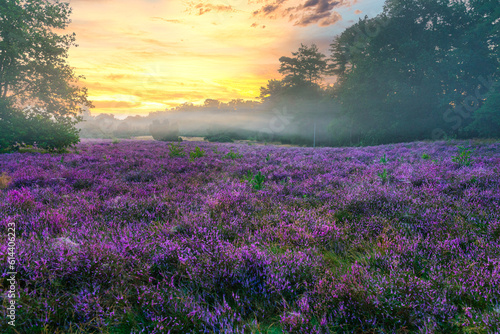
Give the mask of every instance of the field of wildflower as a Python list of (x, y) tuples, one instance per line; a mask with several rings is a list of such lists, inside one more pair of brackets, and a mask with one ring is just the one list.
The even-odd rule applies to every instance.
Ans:
[[(68, 154), (17, 153), (0, 155), (0, 269), (2, 273), (0, 333), (499, 333), (500, 327), (500, 142), (425, 142), (358, 148), (299, 148), (194, 142), (172, 143), (124, 140), (119, 141), (84, 141)], [(17, 298), (16, 327), (9, 326), (5, 315), (8, 263), (7, 226), (15, 226), (16, 244)]]

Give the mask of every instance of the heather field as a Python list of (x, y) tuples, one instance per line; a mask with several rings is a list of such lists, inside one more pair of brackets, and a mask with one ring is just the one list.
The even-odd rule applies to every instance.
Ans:
[(304, 148), (187, 142), (172, 144), (162, 142), (125, 140), (120, 142), (84, 141), (68, 154), (17, 153), (0, 155), (0, 221), (1, 229), (2, 311), (5, 315), (8, 263), (7, 228), (15, 225), (18, 299), (15, 328), (3, 314), (0, 321), (0, 333), (498, 333), (500, 329), (500, 143), (483, 141), (414, 143), (358, 148)]

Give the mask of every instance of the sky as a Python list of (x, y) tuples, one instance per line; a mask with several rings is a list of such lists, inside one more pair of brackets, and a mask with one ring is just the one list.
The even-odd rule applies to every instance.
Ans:
[(261, 86), (265, 86), (268, 80), (282, 78), (278, 72), (280, 56), (289, 56), (303, 44), (316, 44), (322, 52), (328, 55), (328, 47), (335, 36), (364, 16), (373, 17), (382, 11), (384, 0), (69, 0), (73, 11), (68, 31), (76, 33), (78, 47), (71, 49), (68, 62), (75, 70), (76, 74), (86, 76), (81, 84), (87, 87), (95, 108), (91, 110), (92, 114), (111, 113), (119, 117), (131, 115), (146, 115), (150, 112), (168, 109), (187, 102), (202, 104), (205, 99), (209, 98), (227, 102), (233, 99), (256, 99), (259, 95)]

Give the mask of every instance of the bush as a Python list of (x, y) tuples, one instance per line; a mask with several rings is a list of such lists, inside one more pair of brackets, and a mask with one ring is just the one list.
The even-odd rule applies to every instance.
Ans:
[(457, 147), (459, 151), (459, 155), (455, 156), (452, 156), (452, 161), (459, 164), (461, 166), (470, 166), (472, 162), (472, 160), (471, 156), (474, 150), (469, 150), (462, 146)]
[(158, 141), (180, 141), (178, 124), (176, 123), (171, 124), (167, 119), (158, 123), (154, 123), (150, 125), (150, 132), (154, 139)]
[(249, 171), (248, 171), (247, 175), (243, 177), (249, 182), (253, 189), (258, 190), (262, 190), (264, 187), (264, 183), (266, 179), (266, 178), (260, 171), (256, 174), (255, 175)]
[(190, 161), (194, 161), (195, 159), (200, 158), (205, 156), (205, 151), (197, 146), (196, 146), (195, 150), (190, 152)]
[(6, 100), (0, 101), (0, 129), (0, 152), (10, 152), (16, 150), (16, 147), (30, 145), (50, 151), (61, 151), (79, 142), (79, 130), (75, 129), (75, 124), (81, 119), (58, 116), (52, 116), (44, 112), (34, 111), (22, 112), (10, 106)]
[(234, 142), (230, 135), (223, 133), (218, 133), (220, 134), (215, 134), (206, 136), (204, 139), (210, 142), (219, 142), (223, 143), (228, 142)]
[(184, 157), (185, 155), (183, 148), (178, 144), (171, 143), (169, 147), (169, 156), (172, 157)]
[(239, 154), (238, 151), (234, 152), (233, 151), (231, 148), (230, 150), (227, 154), (223, 156), (223, 159), (238, 159), (243, 157), (243, 155)]

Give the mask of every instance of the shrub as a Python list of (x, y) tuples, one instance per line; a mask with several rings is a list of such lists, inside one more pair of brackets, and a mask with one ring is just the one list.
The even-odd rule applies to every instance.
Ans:
[(221, 133), (217, 134), (215, 134), (206, 136), (204, 139), (210, 142), (222, 142), (220, 143), (229, 142), (234, 142), (232, 138), (227, 134)]
[(3, 129), (0, 132), (0, 152), (10, 152), (16, 150), (16, 147), (22, 147), (29, 145), (50, 151), (61, 151), (79, 142), (79, 130), (75, 129), (75, 124), (81, 119), (58, 116), (58, 118), (45, 113), (32, 111), (26, 113), (11, 107), (4, 101), (0, 101), (0, 127)]
[(157, 123), (150, 124), (150, 132), (154, 139), (158, 141), (179, 141), (179, 127), (177, 123), (171, 124), (168, 120), (164, 120)]
[(223, 155), (223, 159), (238, 159), (243, 157), (243, 155), (239, 154), (238, 151), (234, 152), (233, 152), (231, 148), (230, 150), (224, 157)]
[(200, 158), (205, 156), (205, 151), (197, 146), (196, 146), (195, 150), (190, 152), (190, 161), (194, 161), (195, 159)]
[(457, 147), (459, 151), (459, 155), (455, 156), (452, 156), (452, 161), (457, 163), (461, 166), (470, 166), (472, 162), (471, 156), (474, 150), (475, 149), (469, 150), (462, 146)]
[(385, 184), (387, 182), (388, 178), (388, 176), (387, 169), (384, 168), (383, 172), (380, 172), (376, 174), (380, 177), (380, 178), (382, 182), (382, 184)]
[(262, 175), (260, 171), (250, 180), (250, 183), (255, 190), (262, 190), (264, 187), (264, 182), (266, 178), (264, 175)]
[(10, 184), (12, 182), (12, 178), (5, 173), (5, 172), (0, 175), (0, 190), (6, 189)]
[(169, 147), (169, 156), (172, 157), (184, 157), (185, 155), (184, 149), (178, 144), (171, 143)]

